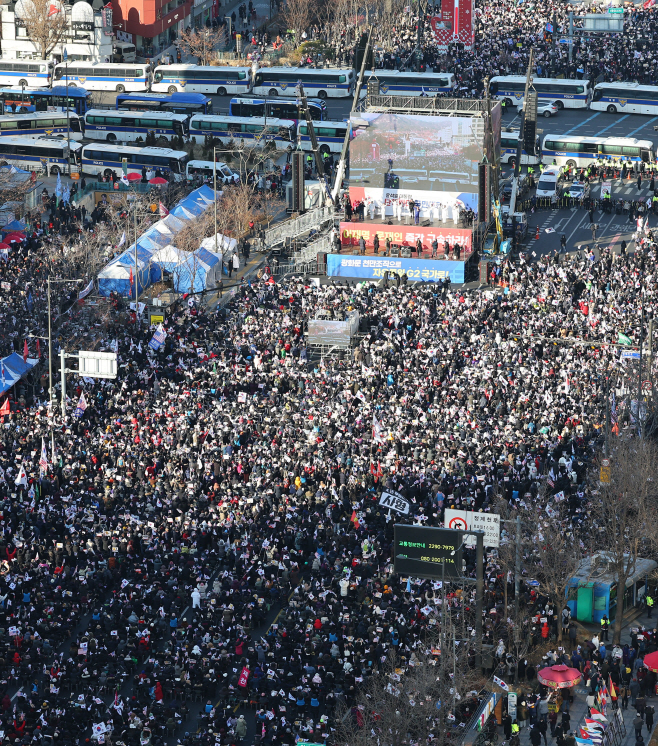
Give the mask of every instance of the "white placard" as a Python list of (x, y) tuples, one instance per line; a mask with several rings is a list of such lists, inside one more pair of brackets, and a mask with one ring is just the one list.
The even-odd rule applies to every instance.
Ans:
[[(478, 530), (484, 532), (484, 546), (499, 548), (500, 542), (500, 514), (478, 513), (471, 511), (467, 511), (450, 509), (446, 509), (444, 525), (446, 528), (466, 530)], [(476, 536), (465, 536), (464, 541), (465, 545), (471, 547), (476, 545)]]

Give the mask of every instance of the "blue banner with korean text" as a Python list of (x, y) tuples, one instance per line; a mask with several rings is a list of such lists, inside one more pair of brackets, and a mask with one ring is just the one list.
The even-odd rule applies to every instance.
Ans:
[(411, 259), (331, 254), (327, 257), (327, 276), (358, 278), (377, 280), (383, 278), (386, 271), (390, 276), (406, 274), (409, 281), (420, 282), (440, 282), (449, 277), (452, 283), (460, 284), (464, 282), (465, 263), (460, 261)]

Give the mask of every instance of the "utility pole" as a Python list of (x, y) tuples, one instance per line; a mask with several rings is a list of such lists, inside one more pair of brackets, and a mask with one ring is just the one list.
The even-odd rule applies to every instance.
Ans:
[(557, 62), (557, 38), (558, 30), (557, 21), (557, 17), (556, 13), (553, 14), (552, 25), (553, 30), (552, 35), (552, 42), (553, 62), (553, 66), (556, 70)]
[(475, 626), (476, 636), (476, 658), (475, 663), (476, 669), (482, 667), (482, 630), (483, 624), (482, 620), (484, 601), (484, 531), (470, 532), (471, 536), (474, 532), (477, 538), (476, 551), (476, 622)]
[(569, 63), (571, 64), (573, 60), (573, 24), (574, 16), (573, 12), (569, 12), (569, 32), (568, 41), (569, 51), (568, 49), (569, 55)]
[(421, 30), (424, 25), (424, 20), (422, 17), (422, 0), (418, 0), (418, 18), (417, 29), (416, 52), (416, 72), (420, 72), (421, 64), (421, 46), (422, 32)]
[[(515, 212), (518, 189), (518, 181), (521, 171), (521, 163), (524, 139), (525, 124), (528, 111), (528, 95), (532, 80), (533, 56), (535, 50), (531, 47), (530, 51), (525, 84), (524, 99), (519, 130), (519, 136), (517, 144), (517, 148), (512, 189), (510, 201), (509, 213), (511, 217)], [(536, 123), (536, 106), (535, 108), (534, 119)]]

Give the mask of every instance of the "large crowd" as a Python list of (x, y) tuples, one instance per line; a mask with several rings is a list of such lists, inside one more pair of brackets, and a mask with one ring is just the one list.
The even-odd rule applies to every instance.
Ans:
[[(492, 512), (495, 497), (537, 505), (562, 490), (567, 530), (577, 533), (587, 510), (588, 463), (603, 437), (606, 371), (616, 354), (601, 347), (575, 348), (569, 338), (614, 342), (621, 331), (635, 341), (642, 286), (645, 312), (655, 303), (655, 247), (649, 235), (633, 254), (615, 258), (606, 252), (566, 264), (549, 260), (505, 265), (494, 289), (485, 292), (394, 282), (387, 287), (314, 284), (302, 278), (241, 284), (225, 305), (210, 309), (184, 302), (165, 322), (166, 341), (157, 352), (148, 345), (154, 331), (116, 318), (99, 329), (100, 349), (119, 351), (118, 379), (69, 381), (69, 413), (63, 422), (56, 416), (52, 451), (45, 379), (36, 377), (0, 430), (0, 612), (6, 653), (0, 659), (1, 731), (14, 743), (52, 735), (68, 746), (89, 738), (142, 746), (176, 736), (183, 742), (231, 744), (256, 734), (264, 743), (325, 742), (336, 729), (338, 712), (357, 703), (359, 690), (393, 650), (407, 656), (422, 652), (435, 621), (425, 607), (437, 597), (431, 580), (412, 585), (392, 571), (391, 554), (393, 517), (377, 504), (382, 488), (398, 490), (411, 501), (409, 520), (440, 526), (447, 506)], [(3, 350), (21, 349), (25, 327), (43, 334), (45, 319), (28, 305), (42, 300), (47, 270), (40, 253), (52, 238), (35, 234), (0, 264), (6, 291)], [(339, 356), (320, 357), (304, 343), (306, 322), (319, 313), (339, 320), (355, 309), (361, 317), (357, 345)], [(519, 662), (505, 656), (504, 578), (496, 553), (487, 551), (487, 586), (483, 640), (495, 647), (503, 640), (499, 663), (513, 667)], [(620, 388), (615, 413), (618, 428), (634, 428), (632, 405)], [(473, 620), (473, 593), (469, 586), (455, 602)], [(525, 588), (521, 607), (547, 604)], [(538, 644), (543, 638), (528, 616), (528, 635)], [(454, 715), (466, 722), (473, 711), (465, 702)], [(466, 550), (467, 573), (475, 574), (474, 551)], [(72, 413), (84, 393), (86, 408)], [(545, 473), (555, 486), (545, 492)], [(524, 573), (533, 574), (531, 556)]]

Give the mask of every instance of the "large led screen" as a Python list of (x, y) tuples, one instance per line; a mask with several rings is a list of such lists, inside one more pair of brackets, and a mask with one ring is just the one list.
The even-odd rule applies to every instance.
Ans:
[(437, 220), (455, 219), (458, 208), (470, 208), (477, 212), (478, 202), (478, 165), (483, 159), (482, 143), (474, 131), (474, 119), (466, 118), (382, 113), (365, 113), (359, 115), (359, 122), (353, 128), (353, 138), (350, 144), (350, 173), (349, 186), (351, 199), (374, 204), (379, 217), (383, 206), (387, 217), (399, 214), (398, 202), (407, 210), (409, 201), (415, 200), (420, 208), (422, 217), (431, 217)]

